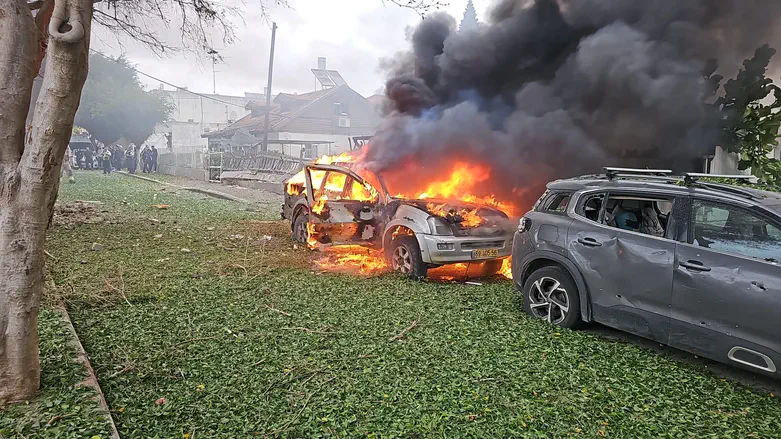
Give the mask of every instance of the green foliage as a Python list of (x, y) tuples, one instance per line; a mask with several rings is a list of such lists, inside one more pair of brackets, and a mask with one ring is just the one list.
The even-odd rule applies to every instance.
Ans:
[(135, 72), (124, 57), (113, 59), (101, 54), (91, 54), (89, 74), (82, 93), (81, 103), (76, 115), (75, 124), (84, 128), (104, 144), (114, 143), (123, 136), (137, 145), (141, 145), (152, 133), (156, 124), (165, 122), (173, 109), (173, 105), (164, 94), (153, 91), (149, 92), (144, 90)]
[[(67, 229), (57, 226), (50, 235), (47, 249), (59, 258), (51, 273), (58, 285), (72, 285), (79, 296), (71, 296), (71, 313), (123, 437), (164, 438), (201, 437), (276, 437), (299, 438), (350, 437), (622, 437), (641, 438), (722, 437), (775, 437), (781, 429), (781, 406), (776, 399), (714, 376), (704, 367), (673, 361), (670, 357), (627, 343), (604, 339), (588, 332), (562, 330), (526, 317), (510, 281), (487, 281), (481, 286), (432, 282), (413, 282), (391, 275), (363, 278), (278, 267), (257, 276), (220, 272), (219, 267), (243, 262), (245, 250), (232, 243), (234, 233), (248, 234), (242, 220), (253, 218), (272, 219), (278, 215), (278, 206), (264, 206), (260, 212), (248, 212), (240, 205), (184, 193), (160, 192), (158, 185), (124, 177), (79, 173), (79, 184), (63, 186), (62, 200), (99, 200), (117, 220)], [(279, 231), (268, 242), (282, 244), (266, 258), (273, 261), (294, 253), (304, 258), (312, 253), (294, 249), (286, 230)], [(119, 270), (129, 303), (96, 297), (107, 288), (103, 278), (119, 286)], [(388, 340), (419, 318), (420, 324), (395, 343)], [(107, 245), (104, 252), (89, 252), (90, 244), (99, 239)], [(148, 206), (154, 201), (170, 204), (169, 210), (155, 211)], [(159, 221), (138, 221), (143, 215)]]
[[(776, 50), (765, 45), (756, 50), (753, 57), (744, 61), (743, 66), (736, 78), (728, 81), (724, 87), (724, 95), (713, 104), (721, 113), (721, 127), (724, 135), (723, 144), (730, 152), (738, 153), (740, 157), (739, 169), (743, 170), (751, 168), (752, 172), (763, 182), (776, 186), (781, 185), (781, 161), (768, 156), (777, 144), (781, 125), (781, 88), (773, 84), (770, 78), (765, 77), (768, 65)], [(717, 85), (720, 78), (711, 73), (706, 75), (706, 80)], [(766, 103), (771, 92), (773, 96), (773, 103)]]
[(92, 389), (83, 387), (74, 387), (86, 377), (86, 372), (83, 366), (76, 361), (76, 349), (71, 343), (71, 333), (66, 327), (59, 312), (44, 308), (38, 315), (38, 327), (40, 338), (41, 387), (39, 396), (29, 403), (11, 406), (5, 411), (0, 410), (0, 438), (88, 438), (96, 436), (104, 438), (110, 438), (110, 429), (94, 398), (96, 394)]

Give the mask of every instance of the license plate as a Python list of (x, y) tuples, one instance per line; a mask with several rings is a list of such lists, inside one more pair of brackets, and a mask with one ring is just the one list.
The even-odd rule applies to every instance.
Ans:
[(475, 259), (490, 258), (494, 258), (499, 256), (499, 249), (481, 249), (477, 250), (472, 250), (472, 257)]

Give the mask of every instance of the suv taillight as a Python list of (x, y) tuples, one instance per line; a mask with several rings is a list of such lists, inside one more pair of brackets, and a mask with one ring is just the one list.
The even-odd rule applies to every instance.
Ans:
[(526, 217), (522, 217), (519, 221), (518, 231), (522, 233), (526, 232), (527, 231), (531, 228), (531, 221), (530, 219)]

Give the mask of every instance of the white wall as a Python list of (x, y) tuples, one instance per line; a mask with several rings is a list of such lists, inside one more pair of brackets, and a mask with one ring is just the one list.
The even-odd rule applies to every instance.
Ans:
[(163, 145), (164, 150), (177, 153), (189, 153), (203, 150), (208, 144), (207, 139), (201, 138), (201, 134), (222, 129), (231, 123), (247, 115), (250, 111), (244, 108), (251, 99), (246, 97), (205, 94), (208, 98), (199, 96), (184, 90), (159, 90), (168, 96), (175, 107), (171, 115), (171, 121), (155, 126), (155, 133), (161, 135), (167, 133), (172, 133), (172, 150), (168, 150), (167, 146)]
[[(738, 154), (726, 152), (722, 147), (718, 146), (715, 149), (714, 157), (711, 163), (710, 174), (735, 175), (751, 175), (751, 170), (738, 170), (739, 159)], [(781, 159), (781, 146), (776, 146), (769, 156), (777, 159)]]
[(172, 120), (179, 122), (190, 122), (226, 124), (239, 119), (250, 112), (244, 108), (250, 99), (246, 97), (206, 94), (202, 94), (207, 97), (198, 96), (185, 90), (163, 90), (169, 97), (175, 108), (171, 115)]

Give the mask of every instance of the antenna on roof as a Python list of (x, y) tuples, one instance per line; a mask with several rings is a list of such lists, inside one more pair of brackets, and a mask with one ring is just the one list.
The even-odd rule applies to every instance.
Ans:
[(609, 167), (603, 168), (608, 179), (611, 180), (618, 176), (623, 175), (635, 175), (658, 176), (666, 176), (672, 173), (672, 170), (662, 169), (651, 169), (631, 168)]
[(743, 180), (747, 181), (752, 184), (756, 184), (759, 180), (756, 176), (750, 175), (722, 175), (718, 174), (696, 173), (692, 173), (688, 172), (683, 174), (684, 176), (684, 182), (688, 185), (692, 184), (696, 182), (701, 178), (711, 178), (726, 179)]

